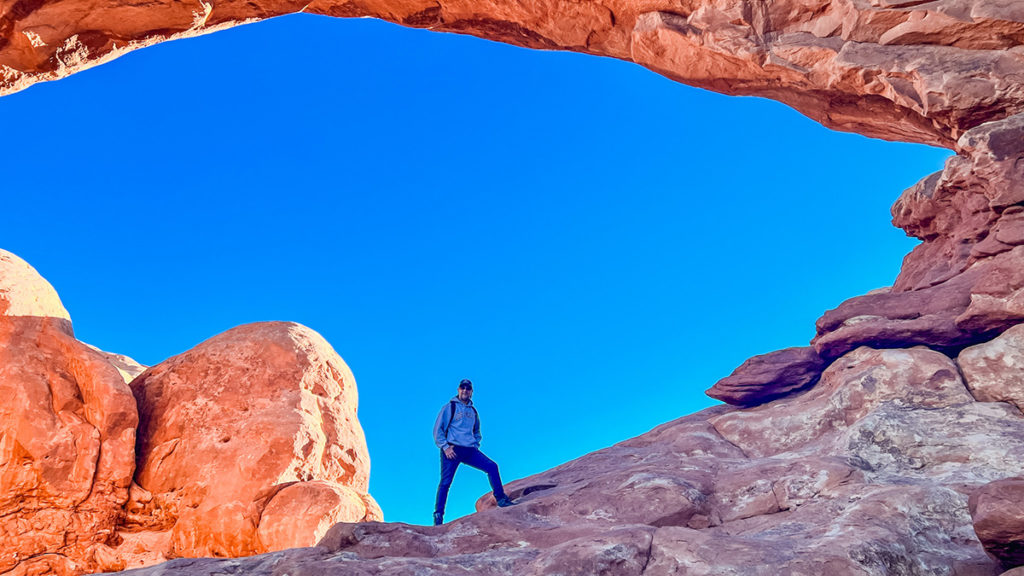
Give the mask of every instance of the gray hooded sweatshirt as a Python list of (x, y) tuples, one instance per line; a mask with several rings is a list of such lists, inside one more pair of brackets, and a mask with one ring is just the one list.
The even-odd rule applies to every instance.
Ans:
[[(435, 443), (442, 451), (450, 445), (479, 448), (481, 439), (479, 419), (471, 400), (467, 404), (463, 404), (456, 395), (451, 401), (443, 406), (436, 420), (434, 427), (434, 437)], [(453, 401), (455, 408), (454, 418), (452, 418), (451, 406)]]

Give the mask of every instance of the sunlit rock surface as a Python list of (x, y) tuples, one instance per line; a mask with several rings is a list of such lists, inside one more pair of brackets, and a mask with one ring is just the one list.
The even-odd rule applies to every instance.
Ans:
[(22, 259), (0, 250), (0, 453), (0, 574), (71, 574), (119, 567), (109, 547), (116, 543), (115, 528), (123, 517), (133, 470), (137, 412), (131, 392), (115, 367), (109, 364), (103, 355), (73, 338), (70, 319), (53, 287)]
[(120, 531), (128, 542), (165, 532), (165, 549), (148, 551), (168, 557), (239, 556), (316, 542), (333, 523), (382, 519), (381, 511), (368, 495), (369, 456), (357, 415), (357, 393), (353, 375), (341, 358), (319, 334), (296, 323), (270, 322), (239, 326), (147, 370), (130, 384), (140, 411), (135, 500), (130, 503), (130, 520)]
[(69, 318), (52, 286), (18, 256), (0, 251), (0, 497), (0, 573), (14, 576), (55, 574), (65, 576), (144, 565), (179, 556), (235, 556), (315, 544), (335, 523), (382, 519), (380, 508), (367, 493), (369, 462), (364, 437), (356, 416), (357, 396), (353, 375), (335, 351), (314, 331), (296, 324), (278, 322), (240, 326), (148, 370), (127, 356), (101, 351), (74, 339)]
[(25, 261), (10, 252), (0, 249), (0, 316), (27, 316), (59, 319), (58, 325), (66, 325), (65, 329), (70, 333), (71, 329), (71, 319), (53, 286)]

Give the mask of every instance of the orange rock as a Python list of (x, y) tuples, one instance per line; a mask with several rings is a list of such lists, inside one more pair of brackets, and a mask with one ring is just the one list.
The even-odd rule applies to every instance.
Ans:
[(0, 319), (0, 408), (0, 573), (15, 568), (32, 573), (69, 574), (108, 568), (103, 545), (114, 540), (114, 531), (123, 514), (133, 470), (137, 411), (130, 391), (118, 372), (101, 355), (68, 335), (66, 318), (8, 317)]
[(237, 24), (300, 11), (339, 17), (374, 17), (414, 27), (467, 34), (532, 48), (569, 50), (633, 61), (678, 81), (727, 94), (756, 95), (780, 100), (829, 127), (892, 140), (919, 142), (954, 148), (961, 133), (982, 123), (1024, 111), (1024, 87), (1014, 79), (1024, 73), (1024, 62), (1015, 51), (1024, 36), (1024, 20), (1014, 2), (935, 0), (927, 2), (874, 1), (776, 0), (770, 3), (698, 0), (682, 3), (627, 0), (528, 0), (514, 3), (467, 0), (318, 0), (200, 1), (138, 5), (122, 0), (41, 0), (20, 3), (0, 19), (0, 95), (23, 89), (34, 83), (60, 78), (156, 42), (198, 35)]
[[(170, 549), (162, 552), (167, 556), (240, 556), (316, 540), (326, 530), (325, 523), (381, 518), (380, 509), (367, 497), (369, 461), (364, 437), (356, 416), (357, 396), (353, 374), (326, 341), (312, 330), (293, 323), (273, 322), (239, 326), (149, 369), (131, 383), (140, 410), (137, 492), (150, 502), (133, 504), (132, 524), (124, 531), (171, 530)], [(298, 515), (285, 520), (284, 514)]]

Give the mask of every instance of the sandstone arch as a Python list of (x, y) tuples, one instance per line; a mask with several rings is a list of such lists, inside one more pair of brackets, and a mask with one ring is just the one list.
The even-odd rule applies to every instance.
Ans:
[(0, 95), (12, 93), (41, 81), (56, 79), (163, 40), (192, 36), (239, 24), (298, 11), (341, 17), (371, 16), (414, 27), (469, 34), (532, 48), (569, 50), (630, 60), (684, 83), (730, 94), (758, 95), (782, 101), (828, 127), (891, 140), (918, 142), (962, 150), (958, 140), (967, 129), (1024, 111), (1024, 51), (1024, 7), (994, 0), (746, 0), (606, 1), (534, 0), (516, 3), (486, 3), (457, 0), (260, 0), (248, 2), (229, 0), (164, 1), (140, 4), (117, 0), (15, 0), (0, 11)]

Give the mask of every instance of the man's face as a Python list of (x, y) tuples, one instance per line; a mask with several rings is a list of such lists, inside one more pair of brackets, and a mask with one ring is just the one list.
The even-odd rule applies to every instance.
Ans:
[(464, 402), (468, 402), (472, 398), (473, 392), (473, 388), (466, 386), (460, 386), (458, 390), (458, 397), (460, 401)]

